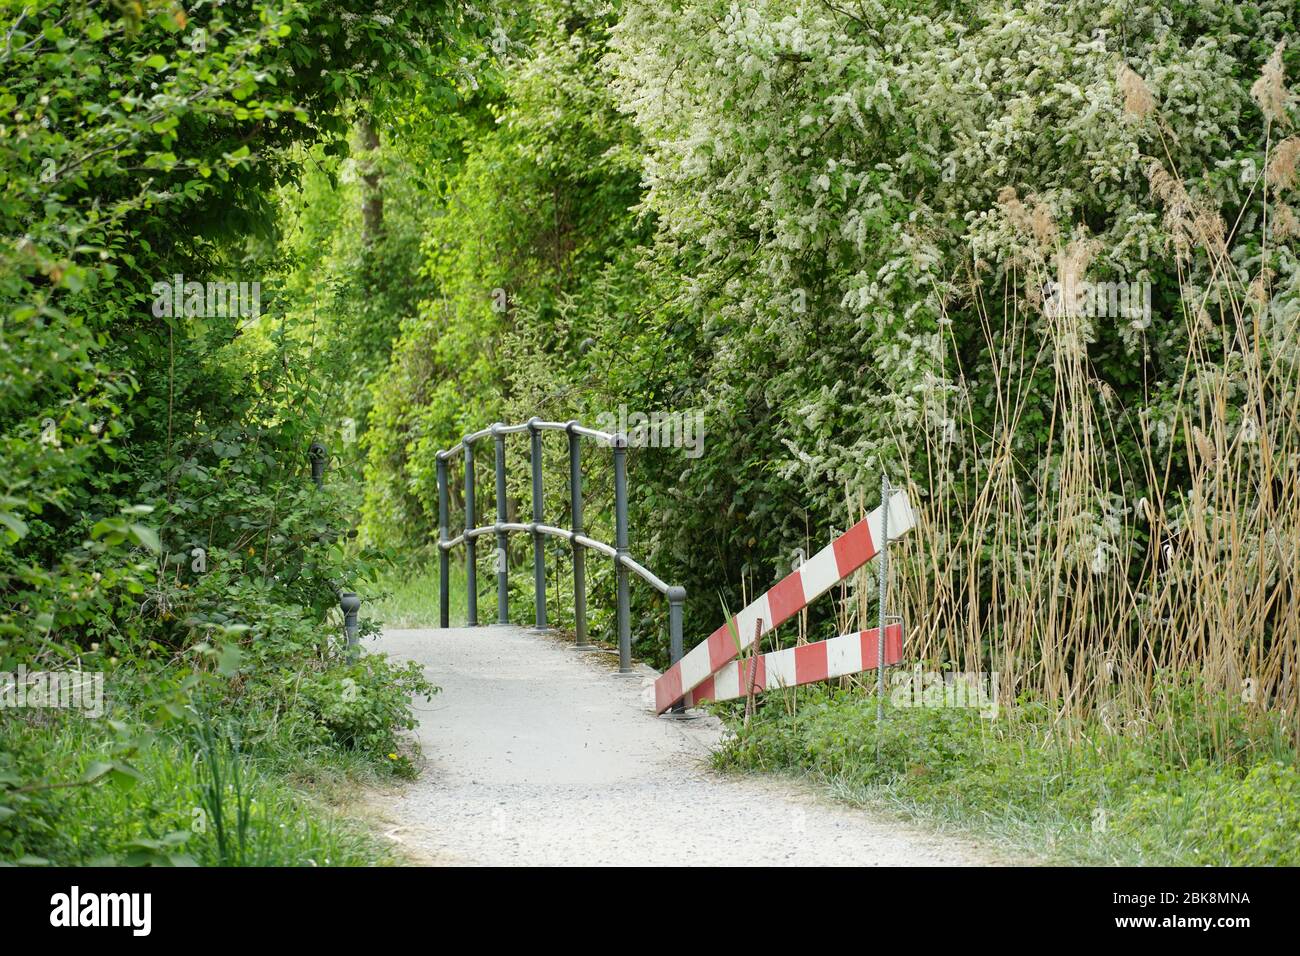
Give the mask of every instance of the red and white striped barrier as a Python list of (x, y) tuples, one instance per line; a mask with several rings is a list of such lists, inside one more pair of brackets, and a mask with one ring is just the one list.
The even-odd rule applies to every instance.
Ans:
[[(758, 637), (786, 622), (815, 599), (871, 560), (877, 554), (884, 508), (882, 504), (733, 617), (734, 631), (725, 623), (668, 669), (655, 683), (656, 711), (662, 714), (737, 657), (755, 641), (757, 627)], [(914, 526), (915, 518), (905, 492), (897, 491), (890, 496), (888, 530), (891, 540), (904, 534)]]
[[(746, 696), (752, 683), (755, 692), (801, 685), (854, 674), (877, 667), (879, 628), (846, 634), (823, 641), (766, 653), (728, 663), (688, 694), (686, 699), (689, 707), (707, 700), (725, 700)], [(896, 623), (886, 626), (885, 661), (887, 666), (899, 663), (902, 657), (902, 626)]]

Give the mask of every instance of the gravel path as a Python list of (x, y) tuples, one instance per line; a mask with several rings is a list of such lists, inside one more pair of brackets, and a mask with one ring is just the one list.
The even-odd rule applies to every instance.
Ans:
[(694, 864), (979, 865), (998, 861), (977, 846), (827, 801), (802, 784), (782, 779), (718, 774), (708, 767), (708, 754), (722, 733), (715, 717), (684, 721), (656, 718), (651, 711), (653, 670), (642, 666), (633, 676), (619, 676), (610, 654), (574, 651), (567, 643), (510, 626), (470, 629), (389, 630), (376, 646), (398, 658), (417, 660), (442, 691), (430, 704), (419, 702), (419, 738), (426, 762), (417, 781), (367, 795), (369, 813), (412, 862), (431, 864), (535, 865), (689, 865)]

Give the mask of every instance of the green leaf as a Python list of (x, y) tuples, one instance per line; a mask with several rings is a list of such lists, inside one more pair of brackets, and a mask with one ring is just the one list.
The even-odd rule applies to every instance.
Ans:
[(239, 647), (232, 644), (222, 648), (218, 659), (217, 670), (223, 676), (234, 676), (238, 671), (243, 659), (243, 653)]
[(93, 783), (101, 779), (113, 771), (113, 763), (101, 761), (97, 761), (92, 763), (82, 775), (81, 778), (81, 783)]
[(156, 532), (152, 529), (146, 526), (138, 524), (131, 524), (130, 529), (131, 535), (142, 545), (154, 553), (159, 553), (161, 549), (159, 538)]
[(143, 773), (123, 762), (119, 762), (113, 765), (109, 775), (111, 784), (119, 790), (126, 790), (132, 788), (139, 782), (145, 779)]
[(9, 536), (11, 542), (19, 540), (28, 534), (28, 525), (15, 515), (9, 512), (0, 512), (0, 523), (9, 528)]
[(91, 538), (97, 540), (104, 537), (109, 544), (120, 543), (124, 538), (124, 523), (121, 519), (107, 518), (99, 521), (90, 529)]

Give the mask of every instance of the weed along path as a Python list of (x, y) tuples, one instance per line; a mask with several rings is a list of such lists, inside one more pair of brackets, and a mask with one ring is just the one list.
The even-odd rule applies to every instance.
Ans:
[(653, 716), (653, 670), (641, 666), (632, 676), (618, 676), (611, 655), (575, 651), (563, 641), (509, 626), (468, 629), (388, 630), (374, 645), (397, 658), (417, 661), (442, 691), (431, 703), (417, 702), (424, 760), (418, 780), (368, 794), (368, 812), (411, 862), (437, 865), (767, 865), (963, 865), (995, 863), (997, 858), (974, 845), (830, 802), (793, 781), (715, 773), (707, 758), (722, 734), (715, 717), (680, 722)]

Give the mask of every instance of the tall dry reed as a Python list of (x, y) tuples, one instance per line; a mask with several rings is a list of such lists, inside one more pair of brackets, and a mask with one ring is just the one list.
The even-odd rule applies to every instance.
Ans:
[[(1004, 702), (1025, 695), (1051, 704), (1066, 728), (1094, 720), (1115, 733), (1166, 732), (1177, 739), (1189, 699), (1206, 715), (1223, 709), (1274, 717), (1296, 741), (1300, 642), (1300, 330), (1282, 309), (1269, 309), (1271, 273), (1243, 274), (1228, 253), (1227, 229), (1214, 211), (1200, 207), (1170, 164), (1153, 159), (1148, 170), (1154, 200), (1162, 205), (1180, 275), (1178, 314), (1156, 316), (1157, 321), (1182, 323), (1187, 335), (1181, 378), (1161, 408), (1127, 407), (1097, 372), (1088, 356), (1086, 318), (1076, 306), (1046, 310), (1016, 292), (1054, 280), (1064, 286), (1086, 274), (1094, 249), (1078, 242), (1064, 246), (1039, 209), (1031, 213), (1010, 190), (1001, 197), (1009, 218), (1044, 246), (1043, 255), (1008, 277), (996, 300), (1007, 305), (992, 315), (979, 277), (970, 273), (966, 287), (986, 346), (978, 408), (956, 348), (946, 358), (956, 388), (941, 392), (931, 416), (955, 426), (927, 432), (914, 454), (924, 464), (913, 495), (919, 517), (917, 532), (900, 542), (895, 596), (909, 623), (909, 656), (964, 670), (997, 671)], [(1293, 214), (1275, 195), (1286, 175), (1273, 151), (1260, 189), (1266, 249)], [(1047, 418), (1038, 458), (1025, 460), (1025, 430), (1042, 427), (1037, 415)], [(1193, 255), (1209, 268), (1200, 288), (1189, 279)], [(1232, 747), (1228, 731), (1210, 723), (1214, 748)]]

